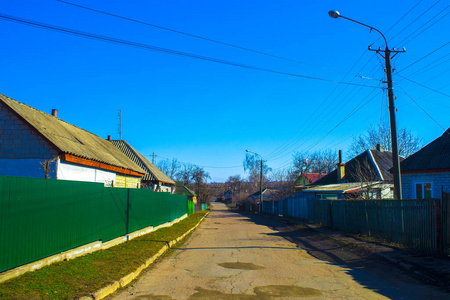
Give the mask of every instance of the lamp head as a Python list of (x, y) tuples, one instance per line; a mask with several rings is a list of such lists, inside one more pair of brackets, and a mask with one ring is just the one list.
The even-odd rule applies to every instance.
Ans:
[(249, 152), (249, 150), (246, 150), (246, 152)]
[(340, 13), (336, 10), (332, 10), (328, 12), (329, 16), (336, 19), (340, 16)]

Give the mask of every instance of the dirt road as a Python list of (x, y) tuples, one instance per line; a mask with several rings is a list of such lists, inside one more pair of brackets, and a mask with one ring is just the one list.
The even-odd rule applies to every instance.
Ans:
[(215, 203), (213, 211), (197, 229), (187, 242), (147, 271), (127, 288), (112, 295), (109, 299), (237, 299), (299, 299), (307, 297), (313, 299), (443, 299), (450, 296), (430, 286), (421, 284), (406, 273), (378, 259), (370, 257), (362, 257), (347, 251), (340, 251), (334, 242), (300, 226), (291, 226), (277, 220), (239, 214), (229, 211), (222, 203)]

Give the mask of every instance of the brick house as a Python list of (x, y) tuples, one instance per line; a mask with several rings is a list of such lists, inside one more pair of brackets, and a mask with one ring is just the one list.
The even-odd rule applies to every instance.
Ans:
[(419, 199), (436, 198), (441, 199), (443, 191), (450, 192), (450, 127), (439, 137), (424, 147), (401, 162), (400, 166), (402, 185), (402, 199)]
[(110, 140), (110, 135), (107, 140), (109, 141), (129, 158), (145, 171), (145, 174), (141, 181), (142, 187), (146, 188), (150, 188), (157, 192), (165, 192), (174, 193), (175, 189), (175, 182), (164, 173), (130, 145), (126, 141), (120, 140)]
[(0, 175), (28, 177), (94, 182), (100, 182), (108, 186), (136, 188), (140, 186), (141, 179), (146, 172), (142, 169), (109, 142), (87, 131), (70, 124), (58, 118), (56, 110), (50, 115), (0, 94)]

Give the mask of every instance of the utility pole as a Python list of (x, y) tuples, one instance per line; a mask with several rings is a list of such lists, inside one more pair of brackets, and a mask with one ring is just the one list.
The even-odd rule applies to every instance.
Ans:
[(151, 156), (152, 156), (152, 164), (155, 164), (155, 157), (158, 157), (156, 156), (158, 155), (153, 152)]
[(119, 138), (120, 136), (119, 140), (121, 141), (122, 139), (122, 112), (123, 111), (119, 110), (119, 127), (118, 129), (119, 133)]
[[(371, 49), (371, 45), (367, 48), (371, 51), (374, 51), (385, 59), (385, 64), (386, 80), (388, 92), (390, 121), (391, 141), (393, 169), (394, 185), (394, 198), (397, 200), (402, 200), (402, 190), (401, 183), (400, 166), (398, 148), (398, 144), (396, 122), (395, 112), (396, 112), (394, 103), (395, 97), (394, 97), (392, 76), (391, 59), (400, 52), (405, 52), (405, 48), (400, 51), (395, 49), (391, 50), (389, 49), (386, 38), (380, 31), (375, 28), (365, 24), (343, 16), (336, 10), (328, 12), (329, 16), (336, 19), (339, 17), (361, 25), (369, 28), (379, 33), (383, 37), (385, 44), (385, 50), (381, 50), (381, 48), (375, 49)], [(391, 57), (392, 52), (396, 53)], [(384, 56), (380, 53), (380, 52), (384, 52)]]
[[(391, 62), (391, 53), (395, 52), (392, 58), (400, 52), (405, 52), (405, 50), (398, 51), (394, 48), (393, 50), (389, 50), (386, 42), (386, 47), (384, 51), (380, 50), (380, 48), (376, 50), (369, 47), (367, 48), (371, 51), (374, 51), (385, 59), (385, 64), (386, 80), (388, 93), (389, 109), (390, 122), (391, 140), (392, 154), (393, 166), (394, 188), (394, 199), (401, 200), (402, 198), (401, 175), (400, 172), (400, 163), (398, 151), (398, 142), (396, 120), (395, 112), (396, 112), (394, 101), (395, 99), (393, 89), (392, 73)], [(383, 55), (379, 52), (384, 52), (384, 57)]]
[(263, 162), (262, 156), (254, 152), (247, 150), (246, 151), (246, 152), (254, 154), (260, 157), (260, 200), (258, 210), (260, 212), (262, 212), (262, 192), (263, 174)]
[(263, 172), (263, 161), (261, 156), (260, 165), (260, 214), (262, 211), (262, 188)]

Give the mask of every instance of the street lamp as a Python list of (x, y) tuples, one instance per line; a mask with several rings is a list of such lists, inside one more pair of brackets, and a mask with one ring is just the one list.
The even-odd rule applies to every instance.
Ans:
[(246, 152), (254, 154), (260, 157), (260, 197), (259, 212), (261, 212), (262, 200), (262, 190), (263, 168), (263, 161), (262, 156), (254, 152), (247, 150), (246, 151)]
[[(396, 122), (394, 101), (393, 84), (392, 80), (391, 57), (391, 52), (395, 53), (393, 57), (400, 52), (405, 52), (405, 48), (401, 51), (395, 50), (395, 47), (393, 50), (389, 50), (386, 38), (380, 31), (372, 27), (365, 24), (343, 16), (336, 10), (328, 11), (329, 16), (336, 19), (338, 18), (342, 18), (361, 25), (370, 28), (371, 32), (373, 30), (379, 33), (383, 37), (385, 44), (385, 50), (377, 49), (371, 49), (370, 45), (368, 48), (370, 51), (374, 51), (385, 59), (386, 75), (386, 80), (388, 92), (390, 122), (391, 140), (392, 154), (393, 166), (394, 188), (394, 198), (398, 200), (402, 200), (402, 193), (400, 171), (400, 167), (398, 151), (397, 137)], [(384, 52), (384, 56), (379, 53)]]

